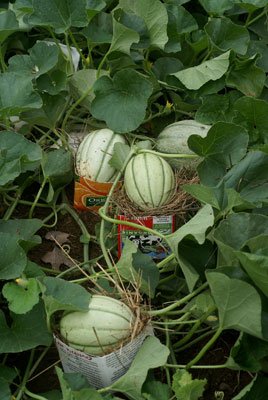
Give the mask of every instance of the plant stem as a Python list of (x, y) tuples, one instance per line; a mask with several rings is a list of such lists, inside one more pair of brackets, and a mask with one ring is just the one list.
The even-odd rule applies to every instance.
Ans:
[(6, 65), (4, 59), (4, 57), (2, 51), (2, 46), (0, 46), (0, 61), (3, 73), (7, 72), (6, 71)]
[(148, 153), (162, 157), (167, 158), (191, 158), (195, 159), (196, 158), (201, 158), (197, 155), (187, 154), (180, 154), (176, 153), (172, 154), (167, 153), (163, 153), (152, 150), (146, 149), (138, 149), (137, 152), (137, 154), (144, 153)]
[(226, 368), (226, 364), (218, 365), (194, 365), (190, 367), (187, 367), (187, 365), (171, 364), (165, 364), (165, 367), (171, 368), (182, 369), (192, 368), (195, 369), (215, 369)]
[(63, 52), (61, 47), (52, 29), (48, 26), (47, 25), (47, 30), (48, 30), (56, 45), (60, 53), (64, 60), (67, 60), (67, 58)]
[(171, 311), (176, 308), (179, 307), (186, 302), (190, 300), (199, 293), (204, 290), (208, 287), (208, 283), (206, 282), (203, 284), (198, 288), (183, 298), (179, 300), (174, 302), (168, 306), (162, 309), (158, 310), (156, 310), (148, 311), (148, 314), (152, 316), (156, 316), (165, 315), (166, 312)]
[(19, 391), (16, 397), (16, 400), (20, 400), (22, 398), (23, 394), (24, 393), (26, 388), (26, 384), (29, 374), (33, 362), (35, 351), (35, 349), (32, 349), (30, 353), (29, 361), (28, 362), (23, 379), (21, 384), (20, 387)]
[(68, 51), (68, 58), (70, 62), (71, 74), (71, 76), (74, 72), (74, 67), (73, 63), (72, 54), (70, 47), (69, 42), (68, 32), (65, 32), (65, 41)]
[[(31, 392), (25, 387), (24, 391), (26, 395), (27, 394), (30, 397), (37, 400), (46, 400), (48, 399), (44, 397), (33, 393)], [(16, 399), (17, 400), (17, 396)]]
[(251, 20), (247, 20), (246, 24), (245, 25), (246, 28), (250, 25), (255, 22), (259, 19), (264, 15), (267, 13), (267, 7), (265, 7), (263, 11)]
[(93, 87), (91, 87), (74, 103), (73, 104), (70, 108), (65, 117), (62, 124), (62, 130), (65, 130), (65, 127), (68, 120), (71, 114), (76, 107), (86, 98), (93, 89)]
[(163, 260), (157, 264), (157, 266), (160, 270), (161, 267), (161, 269), (167, 264), (174, 258), (175, 258), (175, 254), (173, 253), (167, 257)]
[(221, 334), (223, 330), (222, 327), (219, 327), (213, 336), (206, 344), (197, 355), (197, 356), (186, 365), (186, 369), (193, 368), (191, 367), (195, 364), (203, 357), (207, 350), (211, 347)]
[(183, 345), (188, 342), (197, 330), (199, 327), (207, 318), (212, 312), (216, 310), (216, 306), (212, 306), (200, 319), (199, 318), (196, 322), (192, 327), (187, 335), (185, 336), (179, 341), (174, 345), (174, 349), (175, 349)]
[(78, 52), (81, 58), (85, 63), (86, 64), (87, 64), (87, 60), (81, 51), (75, 39), (73, 34), (69, 28), (68, 32), (71, 39), (74, 45), (74, 46)]
[(4, 216), (3, 219), (4, 220), (8, 220), (11, 216), (20, 200), (20, 198), (23, 192), (28, 185), (31, 180), (32, 182), (33, 177), (31, 176), (29, 176), (19, 188), (17, 191), (16, 198), (14, 199), (10, 196), (6, 194), (5, 195), (4, 197), (9, 197), (12, 199), (12, 203), (6, 211)]
[(186, 344), (178, 349), (177, 351), (176, 349), (176, 353), (178, 353), (189, 348), (200, 341), (201, 340), (208, 336), (213, 334), (213, 330), (210, 330), (206, 332)]
[[(100, 226), (100, 246), (104, 256), (106, 263), (109, 268), (113, 268), (113, 266), (110, 260), (107, 250), (105, 246), (105, 220), (109, 220), (110, 219), (119, 223), (122, 223), (122, 221), (117, 220), (107, 217), (106, 213), (107, 213), (109, 205), (110, 200), (113, 193), (129, 161), (135, 152), (133, 149), (131, 149), (122, 166), (115, 179), (105, 202), (104, 206), (99, 209), (99, 215), (101, 216), (102, 220)], [(124, 221), (125, 225), (126, 221)]]
[(29, 212), (29, 217), (27, 218), (31, 219), (35, 208), (41, 195), (45, 185), (47, 182), (47, 178), (44, 177), (44, 178), (37, 194), (35, 198), (34, 202), (33, 202)]

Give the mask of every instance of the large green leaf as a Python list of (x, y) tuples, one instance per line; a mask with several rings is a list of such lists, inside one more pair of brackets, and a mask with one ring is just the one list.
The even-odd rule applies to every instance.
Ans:
[(32, 109), (40, 108), (42, 106), (42, 102), (41, 98), (38, 93), (33, 90), (33, 87), (31, 82), (23, 76), (18, 75), (13, 72), (6, 73), (0, 74), (0, 117), (6, 117), (14, 115), (18, 115), (20, 112)]
[(221, 222), (214, 232), (214, 237), (218, 243), (220, 242), (224, 243), (232, 248), (236, 250), (241, 250), (246, 244), (249, 240), (253, 238), (261, 235), (268, 234), (268, 217), (263, 215), (254, 214), (246, 213), (235, 213), (227, 216), (226, 219)]
[(29, 124), (43, 126), (51, 129), (55, 129), (59, 118), (65, 105), (67, 100), (66, 97), (60, 94), (52, 96), (47, 93), (42, 93), (41, 98), (42, 98), (43, 106), (36, 110), (31, 110), (21, 113), (20, 119), (29, 123)]
[(192, 15), (183, 7), (170, 4), (169, 3), (166, 7), (166, 8), (169, 14), (170, 21), (169, 22), (169, 28), (173, 25), (174, 25), (178, 34), (181, 34), (194, 31), (194, 30), (198, 29), (198, 25), (196, 21)]
[[(70, 92), (74, 100), (78, 100), (82, 96), (91, 88), (93, 88), (94, 84), (96, 81), (97, 71), (94, 69), (83, 69), (85, 70), (80, 70), (76, 72), (72, 75), (68, 81)], [(93, 90), (92, 90), (80, 104), (90, 110), (91, 103), (95, 96)], [(106, 75), (108, 73), (102, 69), (100, 72), (100, 76)]]
[(263, 89), (266, 75), (264, 71), (256, 66), (256, 57), (242, 61), (235, 59), (233, 67), (229, 73), (226, 81), (227, 85), (240, 91), (244, 94), (248, 96), (256, 97), (260, 96)]
[(150, 43), (151, 47), (157, 47), (163, 49), (168, 40), (167, 31), (168, 16), (164, 5), (158, 0), (137, 0), (134, 2), (131, 0), (119, 0), (119, 6), (127, 13), (132, 13), (137, 15), (143, 19), (148, 30), (150, 37)]
[(244, 55), (247, 51), (248, 46), (250, 38), (248, 32), (246, 28), (240, 25), (234, 24), (230, 19), (224, 18), (213, 18), (206, 24), (205, 29), (206, 32), (209, 37), (212, 44), (215, 48), (222, 51), (226, 51), (231, 49), (240, 54)]
[(57, 64), (58, 60), (59, 51), (57, 47), (48, 43), (44, 41), (35, 44), (29, 51), (29, 55), (16, 55), (10, 58), (9, 61), (8, 72), (13, 72), (19, 75), (21, 75), (26, 79), (32, 80), (49, 71)]
[(113, 35), (111, 45), (108, 52), (109, 53), (116, 51), (124, 53), (128, 55), (130, 54), (130, 48), (133, 43), (137, 43), (139, 40), (139, 34), (132, 29), (130, 29), (120, 23), (114, 18), (113, 19)]
[(234, 397), (233, 400), (264, 400), (265, 393), (267, 393), (268, 389), (268, 378), (264, 376), (261, 374), (256, 374), (252, 381), (245, 387), (241, 390), (239, 394)]
[(139, 350), (131, 365), (130, 369), (118, 380), (110, 386), (111, 390), (116, 391), (123, 393), (131, 400), (143, 400), (143, 397), (141, 393), (142, 387), (147, 375), (149, 369), (157, 368), (165, 364), (167, 360), (169, 353), (169, 349), (160, 342), (156, 337), (150, 335), (145, 341)]
[(227, 71), (229, 66), (229, 62), (230, 50), (213, 59), (206, 61), (201, 64), (197, 66), (188, 68), (178, 72), (170, 75), (174, 76), (180, 80), (187, 89), (196, 90), (202, 87), (203, 85), (211, 80), (213, 81), (217, 80), (223, 76)]
[(0, 15), (0, 44), (2, 44), (8, 36), (15, 32), (19, 27), (18, 21), (17, 21), (15, 13), (11, 10), (1, 10)]
[(238, 112), (233, 121), (247, 128), (249, 136), (250, 143), (268, 143), (268, 105), (266, 101), (246, 96), (243, 96), (236, 101), (234, 105), (234, 110)]
[(87, 311), (91, 297), (90, 293), (86, 289), (81, 286), (75, 284), (64, 280), (51, 277), (45, 277), (39, 279), (44, 301), (47, 314), (50, 316), (56, 311), (62, 310), (73, 311)]
[(212, 124), (221, 121), (228, 122), (232, 122), (235, 115), (234, 105), (236, 101), (241, 95), (238, 91), (230, 91), (229, 93), (223, 94), (212, 94), (207, 96), (203, 98), (203, 103), (198, 109), (195, 115), (195, 120), (202, 123), (207, 124)]
[(52, 201), (55, 191), (61, 189), (73, 180), (73, 157), (71, 152), (61, 148), (59, 149), (54, 149), (50, 151), (45, 154), (43, 159), (42, 166), (44, 177), (48, 181), (49, 185), (49, 191), (46, 200), (48, 202)]
[(261, 206), (263, 201), (267, 201), (268, 197), (268, 180), (267, 176), (268, 162), (268, 154), (260, 151), (253, 151), (248, 153), (244, 159), (243, 159), (229, 171), (227, 173), (224, 177), (225, 184), (227, 188), (234, 188), (244, 200), (251, 202), (257, 206)]
[(44, 307), (42, 302), (39, 302), (32, 310), (27, 313), (22, 315), (12, 314), (13, 321), (10, 328), (7, 323), (3, 311), (0, 311), (0, 353), (15, 353), (24, 351), (35, 347), (41, 345), (47, 346), (51, 344), (52, 338), (51, 334), (48, 332), (46, 324)]
[(36, 144), (30, 141), (25, 138), (20, 134), (10, 131), (2, 131), (0, 135), (0, 155), (3, 161), (2, 164), (0, 161), (0, 185), (4, 185), (9, 182), (13, 180), (21, 174), (19, 173), (32, 169), (32, 166), (36, 167), (36, 162), (41, 160), (42, 156), (40, 147)]
[(25, 268), (27, 263), (27, 259), (24, 251), (19, 244), (19, 237), (15, 235), (8, 233), (4, 233), (0, 232), (0, 252), (1, 256), (0, 265), (0, 279), (12, 279), (20, 277), (21, 274)]
[[(268, 297), (268, 257), (260, 255), (247, 253), (243, 252), (237, 252), (236, 255), (241, 263), (241, 264), (257, 287), (260, 288), (263, 293)], [(267, 241), (267, 236), (266, 239)]]
[(94, 18), (89, 24), (88, 26), (81, 30), (81, 34), (85, 36), (89, 42), (91, 46), (104, 43), (111, 43), (113, 35), (113, 19), (111, 14), (101, 12), (97, 15)]
[(221, 15), (222, 14), (227, 10), (231, 9), (233, 6), (233, 1), (231, 0), (221, 0), (220, 2), (217, 0), (199, 0), (199, 1), (204, 8), (208, 13), (213, 13)]
[(232, 279), (222, 273), (209, 270), (206, 275), (215, 302), (218, 310), (221, 329), (233, 329), (245, 332), (262, 339), (262, 333), (261, 310), (262, 310), (261, 299), (256, 289), (252, 285), (237, 279)]
[(231, 123), (223, 122), (218, 122), (212, 126), (205, 138), (203, 138), (197, 135), (193, 135), (189, 138), (188, 143), (190, 149), (200, 156), (205, 158), (198, 167), (198, 173), (203, 184), (210, 186), (216, 186), (222, 177), (226, 174), (226, 170), (239, 162), (240, 160), (245, 154), (247, 150), (248, 140), (248, 136), (244, 128)]
[(40, 236), (34, 235), (43, 225), (42, 221), (34, 218), (35, 219), (20, 219), (0, 220), (0, 232), (5, 233), (9, 233), (16, 236), (19, 241), (20, 246), (23, 248), (26, 253), (33, 247), (41, 243), (41, 239)]
[(53, 28), (57, 34), (63, 33), (72, 26), (77, 27), (83, 27), (88, 24), (87, 11), (86, 13), (87, 0), (81, 0), (78, 2), (75, 0), (58, 1), (56, 0), (33, 0), (33, 3), (32, 3), (34, 11), (29, 18), (29, 22), (34, 25), (49, 26)]
[(196, 283), (199, 277), (199, 275), (192, 265), (185, 259), (180, 254), (178, 250), (178, 245), (183, 239), (187, 237), (194, 238), (199, 244), (203, 244), (205, 240), (207, 231), (209, 227), (213, 226), (214, 218), (212, 208), (210, 205), (206, 205), (199, 210), (197, 214), (181, 227), (172, 234), (167, 236), (166, 240), (169, 246), (174, 253), (184, 274), (189, 290), (191, 291)]
[(113, 80), (107, 77), (100, 77), (94, 86), (94, 90), (96, 96), (91, 105), (91, 111), (94, 117), (105, 121), (109, 128), (119, 133), (129, 132), (136, 129), (142, 122), (145, 116), (148, 99), (153, 90), (152, 85), (149, 81), (136, 71), (129, 69), (125, 69), (114, 74)]

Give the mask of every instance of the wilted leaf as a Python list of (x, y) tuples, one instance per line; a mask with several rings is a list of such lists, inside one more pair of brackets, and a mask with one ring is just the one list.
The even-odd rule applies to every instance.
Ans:
[(73, 262), (62, 252), (62, 250), (57, 247), (54, 247), (54, 249), (52, 251), (45, 253), (41, 260), (46, 263), (49, 263), (54, 270), (59, 270), (60, 266), (63, 265), (64, 265), (70, 268), (74, 266)]

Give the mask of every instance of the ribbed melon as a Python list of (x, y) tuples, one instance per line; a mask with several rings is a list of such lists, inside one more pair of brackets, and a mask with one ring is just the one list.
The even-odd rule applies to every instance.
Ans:
[(117, 348), (121, 342), (131, 336), (131, 330), (134, 325), (134, 316), (130, 308), (120, 301), (107, 296), (97, 295), (93, 295), (90, 302), (88, 312), (73, 312), (63, 317), (60, 322), (60, 331), (61, 335), (68, 343), (72, 347), (92, 355), (101, 355), (109, 349)]
[(125, 138), (121, 135), (115, 133), (109, 129), (101, 129), (96, 131), (92, 132), (85, 136), (85, 137), (79, 146), (76, 156), (76, 171), (78, 175), (97, 182), (112, 182), (116, 174), (116, 170), (109, 163), (112, 156), (114, 144), (117, 143), (126, 143)]
[(160, 206), (166, 204), (174, 192), (175, 182), (174, 174), (169, 164), (161, 157), (148, 153), (141, 153), (131, 159), (126, 168), (125, 173), (124, 180), (126, 192), (131, 201), (135, 203), (141, 210), (149, 210)]
[[(173, 153), (184, 154), (189, 154), (194, 155), (195, 153), (189, 149), (187, 141), (191, 135), (199, 135), (203, 137), (207, 136), (208, 130), (212, 127), (210, 126), (199, 123), (194, 120), (182, 120), (184, 121), (179, 121), (167, 126), (159, 135), (156, 142), (156, 148), (158, 152), (173, 154)], [(182, 166), (195, 166), (202, 160), (191, 158), (167, 158), (168, 163), (174, 168), (179, 168)]]

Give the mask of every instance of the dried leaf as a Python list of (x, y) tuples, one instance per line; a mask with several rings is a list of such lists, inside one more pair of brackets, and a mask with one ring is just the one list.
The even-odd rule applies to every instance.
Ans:
[(68, 238), (70, 234), (68, 233), (63, 232), (59, 231), (50, 231), (45, 235), (45, 239), (50, 240), (55, 240), (61, 245), (65, 243), (70, 242), (70, 240)]
[(63, 253), (58, 247), (56, 247), (51, 251), (46, 253), (42, 258), (42, 260), (43, 262), (51, 264), (52, 269), (57, 270), (59, 270), (60, 265), (64, 265), (68, 267), (73, 267), (74, 265)]

